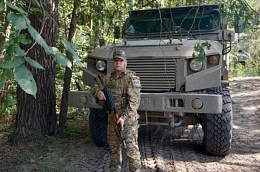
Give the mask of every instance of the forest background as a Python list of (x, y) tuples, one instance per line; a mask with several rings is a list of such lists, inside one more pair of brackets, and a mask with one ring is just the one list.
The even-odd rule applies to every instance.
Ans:
[[(83, 69), (87, 64), (87, 55), (95, 48), (99, 46), (99, 40), (104, 39), (107, 44), (112, 44), (121, 40), (114, 40), (114, 27), (119, 25), (122, 29), (123, 23), (128, 16), (128, 10), (181, 6), (203, 4), (215, 4), (224, 5), (224, 15), (228, 16), (230, 29), (234, 29), (234, 22), (240, 19), (243, 19), (244, 32), (236, 35), (236, 39), (232, 44), (232, 50), (230, 54), (230, 67), (231, 77), (260, 76), (260, 33), (259, 24), (260, 5), (258, 0), (199, 0), (159, 0), (155, 1), (147, 0), (75, 0), (62, 1), (55, 0), (51, 1), (47, 0), (25, 0), (8, 1), (4, 0), (0, 5), (0, 49), (1, 53), (0, 60), (0, 134), (1, 138), (7, 138), (14, 145), (21, 145), (27, 142), (38, 142), (57, 135), (66, 136), (70, 136), (80, 132), (80, 126), (76, 123), (67, 122), (67, 118), (73, 118), (73, 116), (80, 116), (85, 117), (84, 112), (74, 108), (68, 108), (66, 94), (70, 89), (74, 90), (78, 89), (74, 81), (81, 78)], [(244, 55), (241, 50), (245, 51), (248, 58), (245, 63), (239, 63), (238, 59)]]

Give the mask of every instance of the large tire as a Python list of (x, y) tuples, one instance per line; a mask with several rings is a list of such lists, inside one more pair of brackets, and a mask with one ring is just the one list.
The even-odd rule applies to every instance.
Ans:
[(108, 146), (107, 137), (107, 128), (108, 116), (107, 112), (102, 109), (90, 109), (89, 120), (89, 124), (91, 137), (93, 141), (97, 146), (106, 147)]
[(223, 156), (228, 155), (231, 147), (232, 133), (232, 122), (233, 118), (232, 109), (232, 103), (228, 88), (216, 87), (216, 88), (212, 88), (207, 90), (207, 93), (210, 94), (222, 95), (222, 113), (218, 114), (202, 114), (201, 117), (201, 122), (204, 133), (203, 144), (203, 146), (206, 152), (212, 155), (221, 156)]

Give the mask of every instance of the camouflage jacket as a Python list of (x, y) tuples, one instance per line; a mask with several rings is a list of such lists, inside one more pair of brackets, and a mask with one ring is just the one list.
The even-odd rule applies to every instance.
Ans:
[[(134, 72), (129, 70), (125, 70), (127, 71), (123, 72), (118, 76), (113, 72), (106, 75), (103, 79), (108, 89), (111, 93), (113, 98), (114, 103), (118, 112), (118, 115), (125, 120), (129, 118), (138, 119), (139, 117), (137, 110), (139, 106), (140, 102), (140, 96), (141, 84), (138, 76), (136, 76)], [(97, 83), (92, 87), (91, 92), (93, 96), (97, 97), (97, 93), (101, 90), (99, 87)]]

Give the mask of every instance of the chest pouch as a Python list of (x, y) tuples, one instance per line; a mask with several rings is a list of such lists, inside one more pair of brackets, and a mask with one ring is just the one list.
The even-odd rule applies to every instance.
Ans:
[(127, 107), (128, 101), (128, 95), (126, 94), (122, 94), (121, 101), (121, 109), (125, 109)]

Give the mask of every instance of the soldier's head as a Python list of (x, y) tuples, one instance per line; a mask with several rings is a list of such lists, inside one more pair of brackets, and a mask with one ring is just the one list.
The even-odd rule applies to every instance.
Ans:
[(126, 69), (127, 62), (126, 57), (126, 53), (124, 51), (120, 50), (115, 50), (113, 54), (113, 66), (116, 73), (119, 74), (125, 71)]

